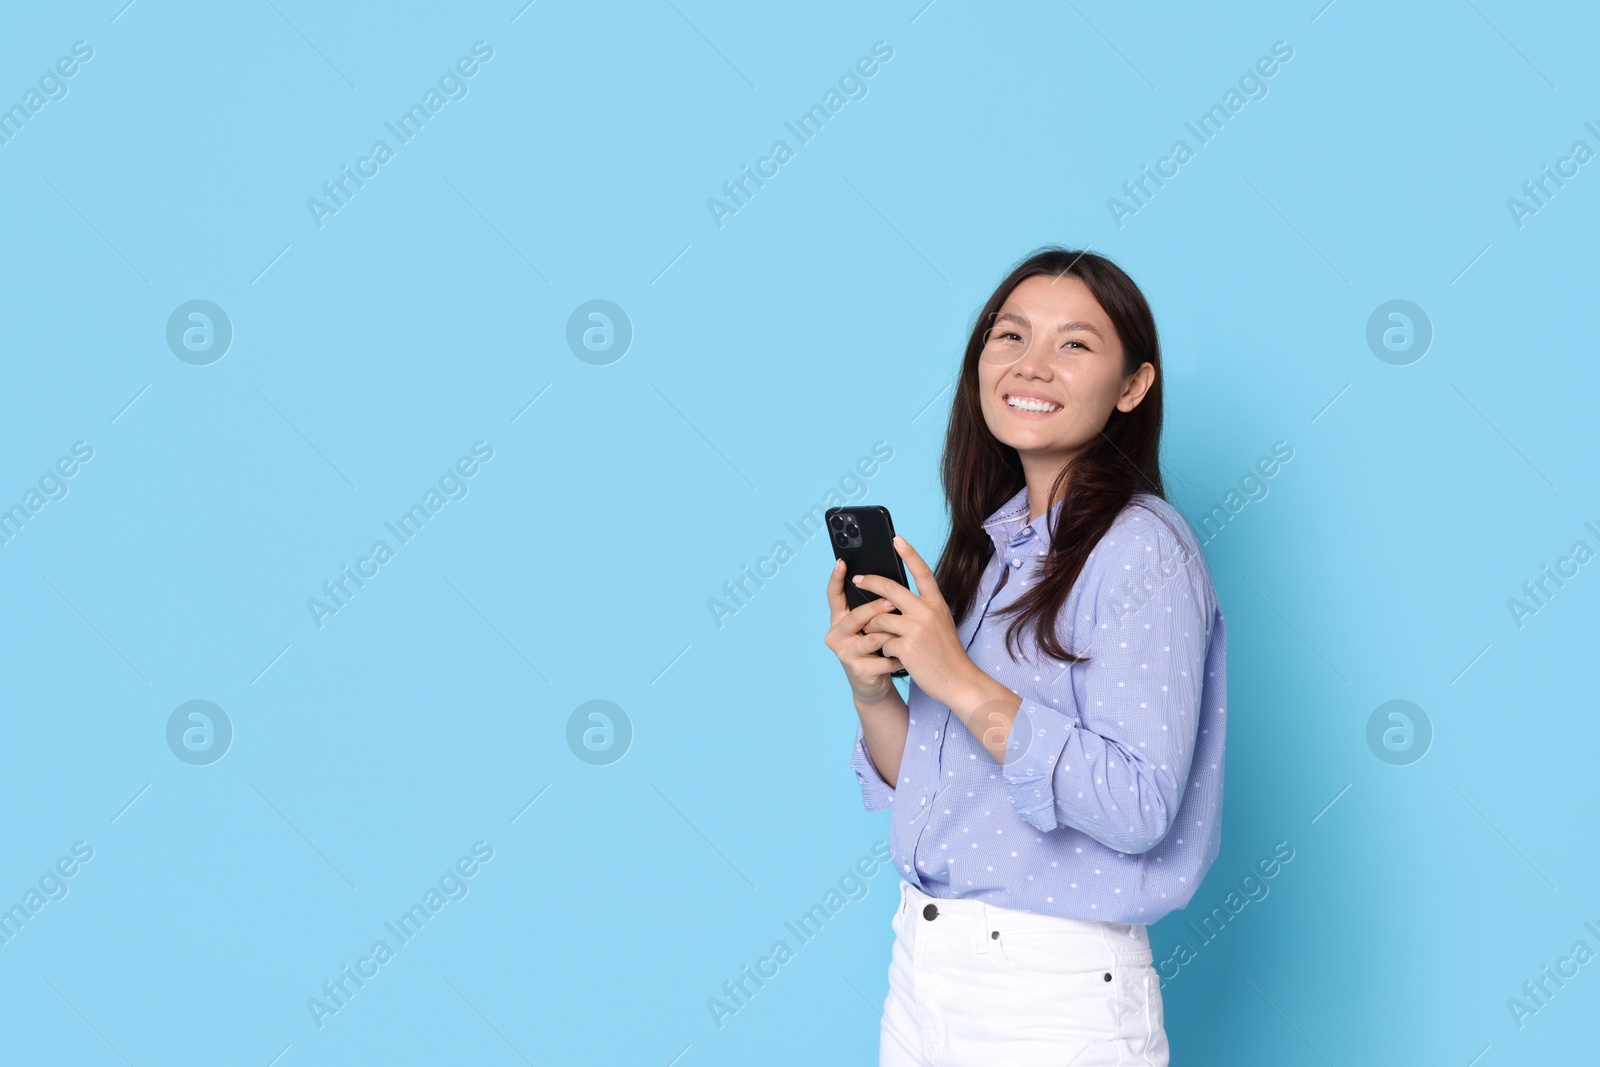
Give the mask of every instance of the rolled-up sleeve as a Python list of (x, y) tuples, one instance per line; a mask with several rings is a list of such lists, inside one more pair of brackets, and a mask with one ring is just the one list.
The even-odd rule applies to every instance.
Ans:
[[(1161, 520), (1146, 512), (1143, 518), (1114, 526), (1094, 554), (1096, 565), (1084, 575), (1092, 581), (1075, 607), (1076, 615), (1092, 617), (1091, 647), (1068, 646), (1091, 657), (1087, 662), (1056, 664), (1056, 682), (1043, 691), (1044, 700), (1023, 699), (1011, 730), (1002, 770), (1013, 805), (1027, 823), (1044, 833), (1067, 825), (1124, 854), (1148, 852), (1168, 834), (1180, 808), (1195, 746), (1206, 659), (1216, 607), (1215, 594), (1197, 546), (1183, 540)], [(1073, 676), (1082, 678), (1081, 702)]]
[(891, 806), (894, 798), (894, 790), (878, 771), (872, 761), (866, 747), (863, 727), (858, 719), (852, 763), (860, 786), (865, 807), (869, 811), (881, 811)]

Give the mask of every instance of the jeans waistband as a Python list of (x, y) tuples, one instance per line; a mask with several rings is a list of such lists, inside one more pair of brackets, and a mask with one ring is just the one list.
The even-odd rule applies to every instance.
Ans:
[(1136, 961), (1148, 960), (1151, 953), (1146, 925), (1124, 924), (1037, 913), (1004, 907), (974, 898), (943, 898), (929, 895), (902, 877), (900, 913), (917, 922), (925, 922), (924, 911), (930, 903), (936, 910), (935, 922), (944, 928), (959, 930), (977, 935), (981, 944), (993, 930), (1057, 929), (1082, 935), (1087, 943), (1106, 946), (1115, 956)]

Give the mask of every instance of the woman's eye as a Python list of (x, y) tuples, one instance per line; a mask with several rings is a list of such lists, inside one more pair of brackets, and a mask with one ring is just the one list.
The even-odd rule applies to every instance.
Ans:
[(1081, 348), (1087, 350), (1085, 346), (1080, 342), (1073, 340), (1066, 342), (1066, 345), (1077, 345)]

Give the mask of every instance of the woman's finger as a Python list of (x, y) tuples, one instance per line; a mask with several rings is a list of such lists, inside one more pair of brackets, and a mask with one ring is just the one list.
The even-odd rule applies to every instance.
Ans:
[(860, 634), (852, 640), (852, 652), (859, 656), (865, 656), (872, 655), (880, 651), (886, 642), (895, 635), (884, 632)]
[(916, 584), (918, 595), (928, 600), (944, 603), (936, 582), (933, 572), (916, 551), (902, 536), (896, 534), (895, 545)]
[(892, 612), (893, 604), (885, 599), (879, 598), (848, 611), (836, 621), (835, 626), (841, 631), (841, 635), (848, 635), (862, 631), (869, 620), (881, 613)]
[(842, 616), (849, 610), (844, 588), (845, 567), (842, 560), (837, 560), (827, 582), (827, 596), (830, 608), (830, 626), (837, 624)]
[(860, 579), (856, 584), (858, 588), (878, 595), (892, 602), (896, 608), (903, 612), (907, 611), (911, 604), (916, 601), (916, 596), (904, 586), (892, 579), (880, 575), (866, 574), (855, 576)]
[(905, 669), (899, 660), (893, 657), (872, 655), (863, 658), (857, 670), (858, 674), (865, 678), (874, 678), (889, 674), (897, 670)]
[(904, 632), (903, 628), (908, 621), (904, 614), (890, 611), (883, 611), (872, 617), (865, 623), (863, 630), (868, 633), (885, 632), (900, 634)]

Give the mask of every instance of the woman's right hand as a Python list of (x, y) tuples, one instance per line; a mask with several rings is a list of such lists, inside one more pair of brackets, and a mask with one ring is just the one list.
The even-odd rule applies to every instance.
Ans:
[(896, 636), (886, 631), (863, 633), (866, 623), (881, 612), (896, 610), (895, 606), (883, 596), (852, 610), (848, 606), (844, 587), (845, 565), (837, 559), (827, 585), (827, 594), (830, 607), (830, 624), (824, 642), (837, 656), (847, 676), (856, 700), (864, 704), (876, 703), (898, 695), (891, 678), (892, 672), (903, 667), (897, 658), (881, 655), (879, 651), (886, 642)]

